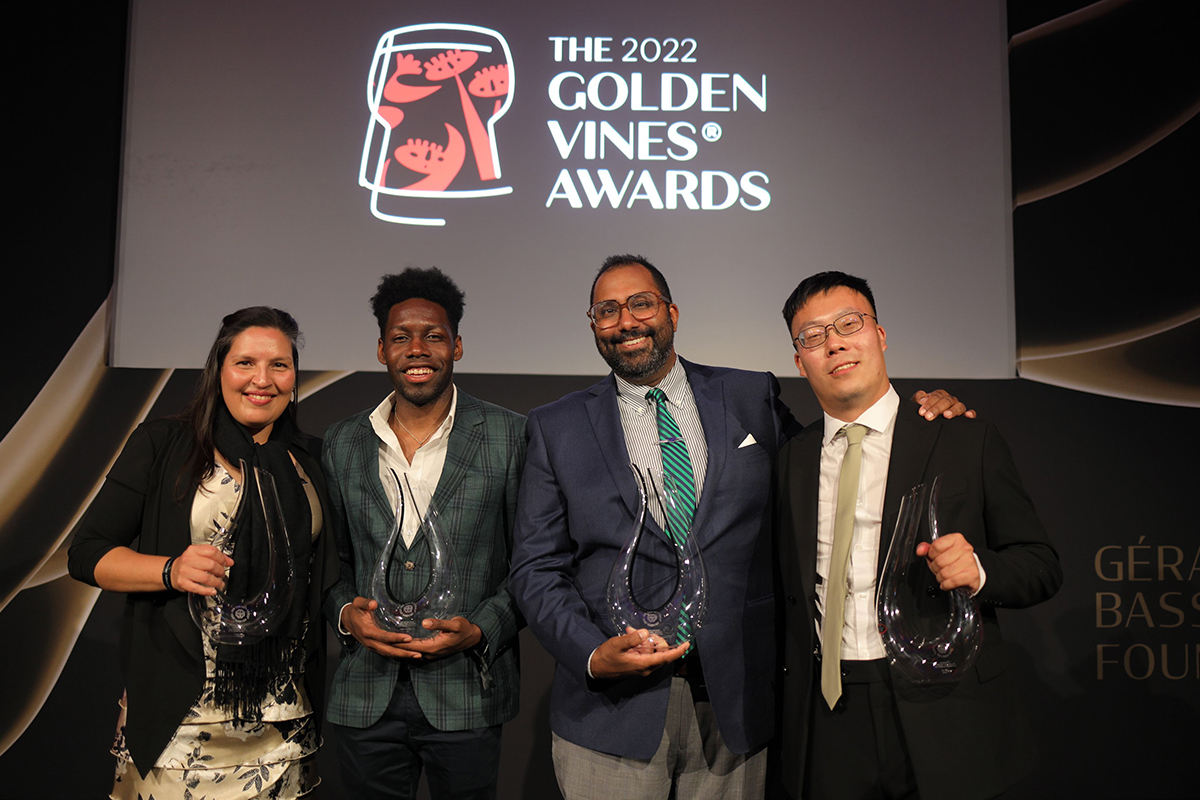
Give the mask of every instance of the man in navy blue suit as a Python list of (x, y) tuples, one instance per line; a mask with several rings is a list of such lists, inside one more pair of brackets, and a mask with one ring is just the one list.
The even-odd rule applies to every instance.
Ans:
[[(775, 668), (770, 503), (772, 464), (780, 445), (799, 430), (772, 375), (693, 364), (677, 357), (672, 343), (680, 315), (663, 274), (641, 256), (623, 255), (607, 258), (593, 284), (589, 313), (597, 348), (614, 372), (599, 383), (532, 412), (528, 422), (529, 448), (519, 496), (510, 586), (531, 629), (557, 661), (550, 710), (556, 776), (565, 798), (662, 798), (674, 789), (677, 797), (761, 797), (765, 778), (765, 745), (774, 732), (773, 672)], [(612, 568), (633, 530), (640, 499), (631, 463), (655, 473), (663, 470), (665, 443), (658, 424), (665, 411), (685, 445), (687, 466), (696, 496), (691, 529), (709, 570), (708, 611), (690, 646), (658, 641), (645, 630), (615, 631), (608, 619), (605, 600)], [(669, 585), (676, 566), (660, 506), (651, 497), (648, 530), (639, 552), (642, 586)], [(921, 412), (934, 416), (956, 403), (944, 393), (926, 400)]]

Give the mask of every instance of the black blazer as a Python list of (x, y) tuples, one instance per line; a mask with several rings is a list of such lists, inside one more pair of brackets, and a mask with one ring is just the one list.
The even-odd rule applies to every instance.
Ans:
[[(72, 577), (95, 586), (94, 569), (100, 559), (117, 546), (129, 546), (144, 554), (177, 555), (190, 545), (190, 513), (195, 487), (190, 487), (181, 503), (175, 500), (175, 480), (184, 468), (191, 444), (190, 432), (176, 419), (161, 419), (140, 424), (129, 439), (75, 533), (69, 552), (69, 570)], [(205, 675), (201, 634), (190, 616), (186, 592), (165, 591), (128, 593), (123, 616), (120, 649), (127, 694), (126, 742), (135, 764), (144, 775), (154, 763), (201, 692)], [(321, 535), (314, 543), (310, 580), (304, 683), (319, 725), (323, 716), (325, 627), (322, 623), (321, 598), (338, 576), (336, 555), (331, 536)], [(297, 432), (291, 450), (317, 491), (325, 520), (329, 519), (328, 495), (319, 460), (320, 440)]]
[[(994, 608), (1030, 606), (1052, 597), (1062, 583), (1062, 571), (1055, 551), (1016, 472), (1009, 449), (992, 423), (964, 418), (927, 422), (909, 409), (901, 408), (897, 418), (885, 492), (878, 570), (881, 574), (903, 495), (915, 485), (942, 475), (938, 519), (943, 532), (961, 532), (974, 547), (987, 576), (979, 596), (984, 624), (982, 649), (975, 667), (958, 683), (927, 687), (914, 686), (893, 672), (897, 705), (921, 795), (928, 800), (966, 800), (996, 796), (1031, 769), (1035, 758), (1031, 731), (1005, 666), (1004, 646)], [(817, 639), (814, 627), (817, 512), (820, 450), (824, 426), (812, 425), (780, 451), (776, 479), (776, 516), (782, 640), (782, 697), (781, 741), (784, 784), (798, 798), (803, 781)], [(927, 601), (923, 586), (917, 596)], [(930, 573), (925, 585), (934, 585)]]

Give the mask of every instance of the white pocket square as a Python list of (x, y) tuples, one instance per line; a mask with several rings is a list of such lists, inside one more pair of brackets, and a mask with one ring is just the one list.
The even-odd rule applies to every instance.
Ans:
[(744, 440), (738, 445), (738, 449), (740, 449), (756, 444), (756, 441), (752, 434), (747, 434)]

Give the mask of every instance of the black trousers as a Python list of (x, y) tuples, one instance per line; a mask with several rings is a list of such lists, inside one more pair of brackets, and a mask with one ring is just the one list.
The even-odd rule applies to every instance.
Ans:
[(821, 693), (819, 661), (815, 666), (810, 738), (805, 777), (805, 797), (809, 800), (918, 800), (919, 795), (896, 705), (886, 660), (842, 661), (842, 695), (835, 709), (830, 709)]
[(399, 680), (390, 703), (380, 720), (368, 728), (336, 726), (338, 754), (347, 796), (360, 800), (413, 800), (416, 796), (421, 774), (424, 769), (433, 800), (494, 800), (499, 769), (501, 730), (499, 725), (462, 731), (441, 731), (431, 725), (419, 707), (410, 680)]

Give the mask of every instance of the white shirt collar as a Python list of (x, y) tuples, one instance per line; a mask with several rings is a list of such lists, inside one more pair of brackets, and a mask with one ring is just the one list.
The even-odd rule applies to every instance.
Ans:
[[(389, 419), (395, 400), (396, 392), (392, 391), (372, 412), (369, 417), (372, 427), (379, 438), (399, 452), (401, 449), (397, 438), (389, 423)], [(453, 426), (457, 405), (457, 386), (452, 383), (452, 399), (447, 417), (439, 427), (427, 440), (424, 447), (448, 435)]]
[[(887, 392), (853, 422), (865, 426), (871, 431), (878, 433), (886, 433), (893, 427), (899, 406), (900, 398), (890, 383)], [(840, 420), (824, 412), (824, 423), (823, 446), (828, 446), (840, 430), (850, 422)]]

